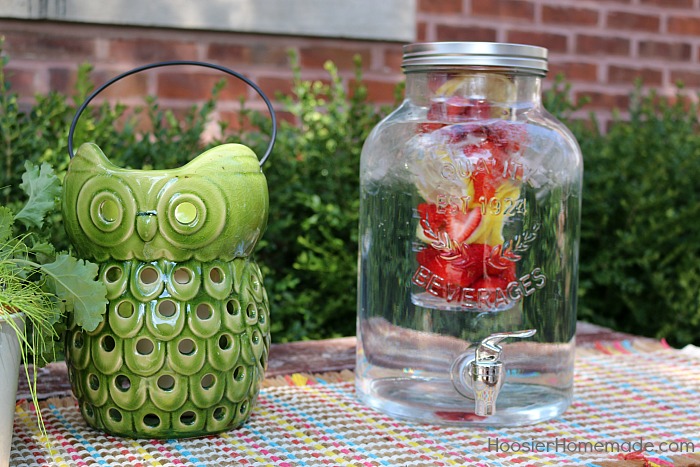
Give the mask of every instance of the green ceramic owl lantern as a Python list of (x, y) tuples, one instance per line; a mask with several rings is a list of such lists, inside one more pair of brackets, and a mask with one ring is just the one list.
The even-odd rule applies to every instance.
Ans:
[[(84, 143), (72, 158), (64, 181), (63, 212), (66, 231), (78, 255), (100, 264), (99, 275), (107, 288), (109, 304), (103, 322), (91, 333), (71, 324), (66, 334), (66, 357), (71, 385), (83, 416), (89, 425), (116, 435), (151, 438), (174, 438), (206, 435), (238, 427), (247, 420), (256, 401), (267, 363), (270, 340), (270, 310), (259, 267), (250, 255), (267, 225), (268, 195), (266, 180), (254, 151), (240, 144), (226, 144), (210, 149), (178, 169), (152, 171), (123, 169), (112, 164), (96, 144)], [(245, 81), (261, 94), (276, 125), (271, 103), (251, 81), (226, 68), (199, 62), (167, 62), (148, 65), (120, 75), (96, 90), (78, 110), (69, 134), (69, 151), (72, 156), (72, 135), (79, 115), (92, 98), (110, 84), (135, 72), (166, 65), (198, 65), (218, 69)], [(274, 143), (274, 131), (263, 163)]]

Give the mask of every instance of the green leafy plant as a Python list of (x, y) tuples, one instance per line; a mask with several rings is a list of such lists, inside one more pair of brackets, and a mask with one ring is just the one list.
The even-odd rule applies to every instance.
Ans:
[(656, 337), (665, 337), (674, 345), (700, 342), (700, 245), (697, 241), (697, 232), (700, 227), (700, 188), (694, 175), (700, 173), (700, 126), (696, 104), (687, 105), (680, 95), (675, 103), (652, 92), (643, 96), (639, 90), (633, 95), (629, 120), (615, 120), (605, 135), (593, 130), (579, 131), (579, 140), (585, 155), (586, 168), (581, 249), (581, 317), (625, 331)]
[(616, 117), (605, 132), (601, 132), (594, 114), (586, 121), (568, 119), (570, 113), (580, 107), (568, 100), (568, 86), (553, 87), (548, 96), (549, 101), (576, 135), (584, 155), (584, 185), (580, 255), (579, 319), (635, 334), (667, 339), (672, 345), (700, 344), (700, 246), (697, 241), (697, 232), (700, 227), (700, 188), (693, 175), (700, 172), (700, 124), (697, 107), (679, 93), (671, 98), (660, 96), (655, 91), (643, 92), (639, 86), (632, 95), (628, 118)]
[[(351, 335), (355, 333), (359, 192), (359, 161), (363, 142), (386, 109), (380, 110), (367, 99), (367, 90), (362, 81), (360, 60), (356, 60), (355, 86), (349, 90), (332, 62), (326, 62), (325, 67), (329, 77), (328, 82), (302, 80), (296, 57), (292, 55), (294, 77), (291, 96), (279, 97), (285, 109), (293, 115), (294, 121), (281, 121), (274, 153), (264, 168), (270, 189), (270, 216), (267, 230), (256, 253), (262, 265), (273, 314), (272, 329), (273, 341), (286, 341)], [(264, 116), (252, 114), (250, 119), (264, 140), (270, 129)], [(242, 141), (250, 140), (252, 135), (248, 132), (238, 136)]]
[[(98, 269), (96, 265), (73, 257), (68, 253), (56, 251), (43, 229), (46, 216), (54, 210), (61, 191), (60, 181), (50, 166), (44, 162), (39, 168), (30, 162), (25, 162), (25, 170), (19, 187), (25, 195), (26, 201), (16, 214), (10, 207), (0, 206), (0, 316), (4, 318), (1, 325), (9, 325), (14, 329), (21, 346), (21, 354), (25, 363), (33, 362), (40, 365), (53, 359), (70, 312), (75, 323), (88, 331), (94, 330), (102, 320), (107, 304), (105, 286), (96, 280)], [(25, 371), (41, 428), (45, 429), (36, 398), (36, 365), (30, 367), (25, 364)], [(11, 318), (18, 313), (23, 314), (26, 328), (22, 328)]]

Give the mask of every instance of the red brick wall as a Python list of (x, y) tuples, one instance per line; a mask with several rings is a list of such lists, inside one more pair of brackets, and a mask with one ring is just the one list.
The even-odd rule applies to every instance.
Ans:
[(637, 79), (641, 78), (645, 86), (656, 88), (667, 95), (675, 93), (675, 83), (681, 79), (687, 86), (689, 95), (694, 96), (700, 89), (700, 3), (696, 0), (448, 0), (441, 1), (418, 0), (419, 16), (418, 26), (419, 40), (433, 41), (448, 40), (478, 40), (528, 43), (547, 47), (550, 51), (550, 72), (548, 82), (557, 74), (562, 73), (572, 83), (575, 96), (588, 96), (591, 100), (585, 111), (596, 111), (603, 121), (609, 118), (611, 108), (628, 106), (628, 97)]
[[(562, 72), (572, 84), (574, 96), (587, 95), (591, 100), (585, 111), (596, 111), (603, 122), (610, 117), (612, 107), (627, 107), (629, 94), (639, 76), (647, 85), (672, 95), (678, 80), (685, 82), (688, 94), (693, 95), (700, 90), (700, 0), (417, 0), (417, 41), (473, 40), (518, 42), (540, 45), (550, 48), (550, 77)], [(348, 79), (353, 76), (353, 55), (360, 54), (371, 98), (379, 102), (391, 102), (393, 86), (400, 79), (401, 43), (210, 32), (9, 20), (0, 20), (0, 33), (6, 36), (5, 50), (11, 57), (9, 68), (12, 85), (28, 101), (34, 92), (69, 91), (79, 62), (91, 62), (94, 66), (98, 82), (134, 66), (156, 60), (187, 59), (211, 61), (236, 69), (256, 81), (270, 96), (276, 91), (289, 92), (291, 73), (287, 50), (295, 49), (300, 57), (304, 78), (321, 79), (327, 76), (322, 67), (327, 58), (333, 60)], [(130, 78), (110, 93), (130, 102), (139, 103), (144, 94), (157, 95), (165, 106), (182, 107), (207, 96), (211, 85), (219, 77), (215, 72), (201, 69), (161, 69)], [(252, 96), (252, 92), (232, 83), (222, 97), (219, 111), (224, 115), (237, 110), (240, 95)]]
[[(356, 41), (163, 29), (70, 24), (0, 19), (0, 34), (5, 36), (5, 53), (10, 56), (7, 72), (12, 88), (19, 93), (23, 102), (30, 102), (34, 93), (45, 93), (51, 90), (71, 93), (79, 64), (87, 62), (93, 65), (95, 82), (100, 83), (135, 66), (160, 60), (195, 60), (212, 62), (231, 68), (247, 76), (259, 85), (272, 99), (277, 92), (290, 93), (292, 72), (288, 53), (291, 48), (298, 55), (304, 79), (328, 79), (328, 74), (322, 67), (326, 60), (333, 59), (343, 76), (354, 77), (353, 57), (358, 54), (362, 56), (365, 80), (369, 88), (371, 98), (379, 102), (391, 102), (393, 86), (400, 78), (400, 44)], [(209, 97), (212, 86), (219, 79), (226, 76), (215, 70), (191, 67), (167, 67), (133, 75), (110, 87), (103, 97), (110, 98), (119, 97), (120, 101), (130, 104), (142, 104), (144, 95), (156, 95), (163, 107), (184, 108)], [(264, 107), (253, 91), (232, 78), (221, 94), (217, 111), (225, 118), (240, 109), (240, 97), (245, 96), (253, 107)]]

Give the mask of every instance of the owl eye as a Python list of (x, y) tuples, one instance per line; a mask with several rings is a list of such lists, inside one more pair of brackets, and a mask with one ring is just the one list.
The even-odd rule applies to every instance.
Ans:
[(103, 221), (107, 223), (114, 223), (118, 218), (121, 214), (119, 207), (113, 200), (106, 200), (99, 206), (99, 213)]
[(110, 247), (120, 243), (134, 233), (134, 218), (136, 210), (136, 203), (130, 189), (121, 181), (112, 177), (95, 177), (85, 182), (78, 195), (76, 208), (78, 221), (87, 238), (98, 245)]
[(176, 232), (185, 235), (191, 235), (197, 232), (205, 225), (207, 217), (207, 208), (202, 199), (196, 195), (189, 193), (185, 194), (177, 193), (170, 200), (168, 211), (168, 219), (171, 226)]
[(121, 224), (124, 214), (124, 210), (120, 201), (113, 192), (101, 192), (94, 197), (91, 204), (90, 214), (94, 225), (100, 230), (107, 232), (114, 231)]
[(160, 233), (168, 242), (177, 247), (190, 250), (199, 249), (215, 241), (223, 230), (226, 222), (226, 209), (225, 198), (218, 186), (211, 184), (206, 184), (203, 180), (196, 178), (179, 179), (167, 185), (160, 195), (157, 209), (160, 214), (158, 226)]
[(198, 211), (196, 205), (188, 201), (184, 201), (176, 205), (174, 212), (174, 217), (176, 221), (180, 224), (184, 226), (190, 226), (196, 223), (198, 218)]

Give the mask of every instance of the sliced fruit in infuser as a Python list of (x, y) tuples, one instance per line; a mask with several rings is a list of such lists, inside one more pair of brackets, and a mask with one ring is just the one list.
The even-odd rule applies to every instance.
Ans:
[(479, 277), (479, 269), (470, 265), (465, 265), (461, 259), (445, 259), (440, 251), (430, 247), (427, 247), (417, 253), (417, 259), (419, 264), (428, 269), (431, 273), (440, 277), (444, 282), (443, 287), (447, 288), (448, 285), (455, 285), (461, 287), (466, 287)]
[(510, 281), (509, 281), (504, 278), (499, 276), (495, 277), (490, 277), (486, 276), (488, 277), (481, 278), (475, 281), (472, 285), (473, 289), (489, 289), (493, 290), (497, 288), (504, 290), (506, 289)]
[(503, 232), (505, 220), (517, 212), (514, 208), (519, 202), (522, 167), (518, 162), (527, 133), (523, 125), (501, 118), (509, 112), (506, 104), (514, 98), (515, 89), (508, 77), (483, 73), (449, 79), (438, 88), (428, 110), (428, 122), (421, 124), (415, 140), (416, 185), (426, 202), (418, 205), (420, 219), (416, 236), (426, 245), (415, 254), (419, 264), (430, 271), (430, 286), (425, 286), (428, 292), (451, 301), (461, 297), (459, 290), (472, 289), (479, 291), (478, 300), (499, 307), (507, 301), (504, 290), (515, 280), (516, 264), (499, 254), (499, 246), (504, 243)]
[(515, 153), (519, 153), (522, 149), (522, 143), (527, 139), (527, 130), (524, 124), (503, 120), (492, 120), (486, 128), (488, 135), (488, 139), (498, 146), (502, 150), (507, 152), (511, 157)]
[(446, 233), (452, 243), (460, 244), (466, 242), (469, 238), (476, 230), (481, 222), (482, 216), (480, 209), (470, 209), (466, 213), (453, 206), (449, 206), (441, 210), (436, 204), (421, 203), (418, 207), (418, 211), (421, 218), (420, 226), (423, 231), (422, 239), (427, 242), (431, 242), (440, 239), (440, 233)]
[(482, 99), (467, 98), (459, 96), (451, 96), (443, 101), (441, 107), (442, 112), (435, 112), (437, 117), (442, 121), (453, 122), (461, 122), (467, 119), (473, 119), (478, 120), (491, 118), (491, 113), (492, 107), (486, 100)]
[(427, 114), (427, 118), (430, 122), (421, 123), (419, 127), (420, 130), (419, 133), (430, 133), (446, 126), (446, 123), (441, 123), (442, 119), (442, 110), (440, 106), (434, 101), (429, 109)]
[(447, 233), (453, 240), (460, 243), (468, 241), (469, 238), (479, 226), (483, 215), (479, 209), (472, 209), (465, 213), (453, 208), (454, 213), (447, 218)]
[[(515, 277), (515, 263), (506, 261), (509, 264), (503, 263), (498, 263), (499, 268), (494, 267), (491, 263), (491, 255), (492, 247), (484, 244), (469, 244), (461, 246), (461, 258), (457, 262), (461, 260), (461, 264), (465, 267), (471, 270), (470, 276), (475, 278), (476, 280), (490, 278), (501, 279), (507, 282), (513, 281)], [(474, 287), (473, 282), (470, 286)]]
[(498, 289), (505, 290), (509, 284), (515, 280), (515, 263), (504, 260), (502, 267), (494, 268), (490, 262), (491, 246), (482, 244), (462, 244), (457, 251), (441, 250), (428, 246), (417, 253), (417, 260), (420, 265), (430, 271), (431, 275), (436, 275), (442, 280), (441, 287), (432, 288), (433, 292), (437, 292), (439, 296), (443, 296), (449, 290), (469, 287), (475, 289)]
[(512, 80), (505, 76), (500, 74), (488, 73), (468, 73), (470, 74), (456, 75), (447, 81), (435, 91), (435, 95), (447, 97), (456, 95), (467, 97), (484, 99), (487, 95), (495, 102), (503, 102), (512, 101), (515, 97), (515, 86)]
[[(427, 117), (429, 122), (419, 124), (419, 133), (426, 133), (442, 128), (447, 122), (458, 122), (468, 119), (479, 120), (493, 118), (501, 118), (508, 113), (508, 108), (498, 104), (510, 102), (515, 98), (515, 85), (508, 77), (499, 74), (487, 73), (482, 73), (459, 75), (451, 75), (442, 73), (431, 75), (430, 87), (434, 92), (434, 96), (429, 107)], [(489, 96), (488, 101), (485, 96)]]
[(491, 198), (476, 198), (472, 207), (480, 209), (483, 215), (480, 224), (470, 238), (470, 242), (491, 245), (501, 245), (505, 240), (502, 233), (504, 224), (515, 204), (519, 202), (520, 190), (519, 186), (512, 182), (505, 181), (500, 184)]

